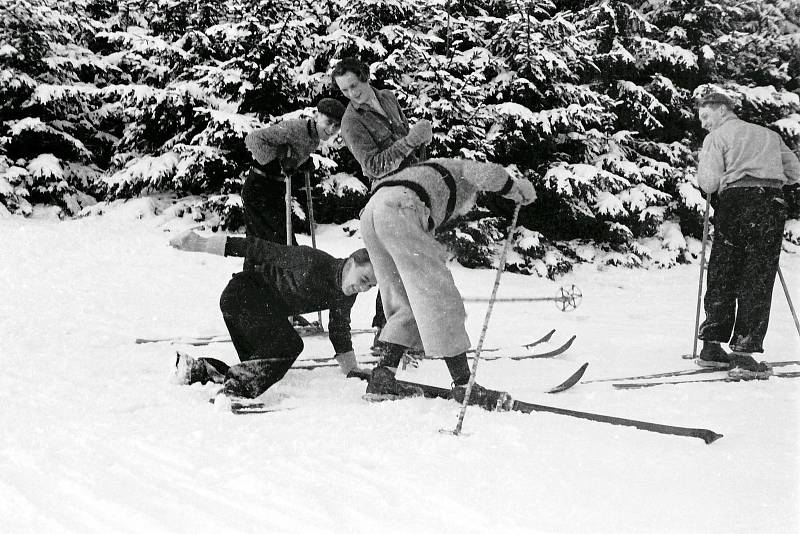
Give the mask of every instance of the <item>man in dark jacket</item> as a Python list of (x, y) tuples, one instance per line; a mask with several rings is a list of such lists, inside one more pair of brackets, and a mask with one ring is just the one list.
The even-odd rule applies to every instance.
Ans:
[(329, 337), (343, 372), (357, 369), (350, 333), (350, 312), (357, 294), (368, 290), (376, 285), (375, 275), (366, 249), (359, 249), (344, 259), (337, 259), (323, 251), (304, 246), (284, 246), (261, 239), (218, 236), (204, 238), (190, 230), (169, 241), (172, 246), (181, 250), (247, 258), (251, 267), (233, 276), (220, 298), (221, 311), (241, 363), (230, 367), (217, 360), (202, 358), (197, 360), (184, 356), (177, 363), (179, 377), (184, 383), (213, 381), (225, 384), (222, 393), (228, 397), (256, 398), (284, 377), (303, 349), (303, 341), (286, 318), (292, 315), (329, 309)]

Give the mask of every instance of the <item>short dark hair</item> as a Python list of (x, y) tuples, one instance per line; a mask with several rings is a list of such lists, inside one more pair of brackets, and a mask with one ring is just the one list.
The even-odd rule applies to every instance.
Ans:
[(720, 106), (725, 106), (728, 110), (733, 111), (735, 107), (734, 101), (728, 96), (722, 93), (716, 92), (712, 92), (700, 97), (697, 101), (697, 107), (712, 107), (716, 108)]
[(332, 72), (331, 76), (334, 86), (336, 77), (344, 76), (346, 73), (350, 72), (356, 75), (360, 81), (365, 82), (369, 81), (370, 73), (369, 66), (356, 58), (352, 57), (345, 57), (337, 63)]
[(330, 98), (323, 98), (318, 103), (316, 107), (318, 111), (337, 123), (341, 123), (342, 118), (345, 111), (345, 106), (337, 100)]
[(368, 252), (366, 248), (362, 248), (355, 251), (349, 255), (348, 259), (352, 258), (355, 265), (360, 266), (371, 262)]

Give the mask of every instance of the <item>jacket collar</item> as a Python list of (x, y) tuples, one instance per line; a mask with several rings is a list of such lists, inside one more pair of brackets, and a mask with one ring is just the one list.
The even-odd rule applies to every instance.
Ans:
[(347, 258), (342, 259), (337, 259), (339, 264), (336, 270), (335, 278), (336, 286), (341, 294), (345, 295), (344, 294), (342, 286), (343, 269), (347, 261)]
[(319, 136), (315, 125), (314, 118), (307, 120), (306, 126), (309, 137), (312, 141), (319, 141)]
[[(373, 91), (379, 103), (384, 110), (386, 110), (386, 105), (385, 107), (386, 99), (386, 90), (377, 89), (373, 87)], [(361, 115), (362, 114), (367, 111), (376, 112), (372, 106), (367, 102), (365, 103), (353, 104), (354, 109), (358, 111)]]

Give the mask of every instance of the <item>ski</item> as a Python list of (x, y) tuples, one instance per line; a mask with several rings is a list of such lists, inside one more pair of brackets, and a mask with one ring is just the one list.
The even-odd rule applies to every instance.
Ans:
[[(699, 379), (694, 379), (679, 381), (638, 382), (630, 383), (613, 383), (612, 386), (616, 389), (624, 390), (629, 389), (638, 389), (666, 385), (674, 385), (691, 383), (712, 382), (743, 382), (762, 381), (765, 379), (755, 380), (746, 380), (724, 376), (726, 377), (722, 377)], [(800, 372), (784, 372), (782, 373), (775, 373), (770, 377), (785, 378), (795, 378), (800, 377)]]
[[(543, 343), (549, 342), (556, 330), (553, 329), (540, 338), (532, 342), (520, 345), (483, 348), (481, 353), (518, 350), (522, 348), (526, 350)], [(568, 349), (575, 340), (576, 336), (572, 336), (565, 344), (551, 351), (534, 355), (528, 352), (521, 356), (497, 356), (481, 357), (487, 360), (502, 358), (521, 359), (534, 357), (539, 358), (543, 358), (552, 357), (562, 353)], [(425, 355), (420, 356), (416, 356), (412, 353), (407, 353), (404, 357), (402, 363), (402, 369), (406, 369), (407, 366), (417, 367), (420, 361), (426, 359)], [(477, 349), (469, 349), (466, 354), (475, 354)], [(377, 357), (376, 347), (372, 347), (372, 355)], [(427, 359), (437, 359), (433, 357)]]
[[(719, 372), (723, 370), (718, 368), (708, 368), (698, 367), (694, 369), (681, 370), (635, 376), (598, 379), (583, 381), (583, 384), (603, 382), (613, 382), (631, 380), (641, 380), (683, 376), (687, 376)], [(800, 361), (796, 360), (789, 361), (767, 362), (771, 367), (779, 367), (793, 365), (800, 365)]]
[[(574, 334), (570, 339), (560, 346), (550, 351), (538, 353), (534, 352), (511, 354), (495, 354), (487, 356), (481, 356), (482, 359), (488, 361), (502, 359), (523, 360), (528, 359), (551, 358), (566, 352), (571, 346), (577, 337)], [(326, 367), (336, 367), (338, 364), (333, 357), (327, 357), (323, 358), (310, 358), (298, 359), (292, 369), (304, 369), (309, 370)], [(374, 364), (378, 362), (380, 358), (369, 353), (357, 356), (358, 364)], [(507, 348), (488, 348), (481, 352), (490, 352), (509, 351), (514, 350)], [(536, 344), (544, 341), (538, 341), (536, 342), (517, 346), (518, 349), (532, 347)], [(417, 361), (444, 359), (442, 358), (422, 357)], [(473, 349), (468, 357), (473, 357), (474, 351)]]
[[(633, 427), (641, 430), (663, 434), (698, 438), (709, 444), (724, 436), (708, 429), (680, 427), (605, 415), (588, 412), (584, 412), (514, 400), (510, 410), (523, 413), (542, 412), (553, 413), (559, 415), (564, 415), (608, 424)], [(397, 381), (401, 384), (420, 388), (424, 391), (427, 398), (434, 398), (451, 399), (451, 390), (423, 384), (403, 381)]]
[(559, 393), (565, 391), (570, 388), (577, 384), (582, 377), (586, 370), (588, 366), (588, 362), (586, 362), (572, 375), (566, 380), (562, 383), (557, 386), (546, 391), (546, 393), (551, 394)]
[[(544, 343), (549, 342), (556, 330), (554, 328), (542, 337), (532, 342), (525, 344), (506, 347), (500, 347), (486, 348), (482, 349), (482, 352), (492, 352), (520, 348), (531, 348), (540, 344)], [(467, 351), (468, 354), (475, 353), (475, 349), (471, 349)]]
[[(245, 399), (231, 400), (230, 411), (231, 413), (239, 415), (246, 414), (269, 413), (293, 410), (295, 407), (268, 406), (264, 403), (259, 401)], [(216, 397), (209, 399), (209, 403), (215, 404)]]
[[(588, 362), (582, 365), (579, 369), (563, 382), (556, 386), (545, 391), (547, 394), (553, 394), (565, 391), (577, 384), (589, 365)], [(371, 378), (371, 370), (360, 369), (351, 371), (347, 376), (347, 378), (356, 378), (367, 381)]]
[[(231, 402), (231, 412), (238, 415), (247, 414), (269, 413), (294, 409), (290, 407), (268, 407), (263, 402), (255, 401), (248, 401), (244, 399), (240, 399)], [(584, 374), (588, 366), (588, 362), (583, 364), (580, 368), (562, 383), (546, 391), (546, 393), (558, 393), (567, 390), (576, 384)], [(371, 375), (371, 371), (367, 370), (359, 369), (348, 374), (348, 378), (358, 378), (362, 380), (368, 381)], [(213, 398), (208, 401), (213, 404), (216, 398)]]
[(573, 335), (563, 344), (559, 347), (550, 351), (539, 353), (520, 354), (507, 356), (506, 355), (498, 356), (481, 357), (485, 360), (493, 360), (501, 358), (506, 358), (514, 360), (518, 360), (538, 358), (550, 358), (561, 354), (567, 351), (573, 344), (577, 336)]
[[(159, 338), (137, 338), (134, 343), (139, 344), (169, 342), (173, 344), (184, 344), (196, 346), (202, 346), (214, 343), (228, 343), (232, 341), (229, 335), (219, 335), (197, 336), (186, 336)], [(309, 337), (325, 335), (329, 333), (316, 327), (295, 327), (295, 329), (301, 337)], [(351, 329), (351, 335), (371, 334), (375, 334), (375, 329), (371, 328), (367, 329), (360, 329)]]
[(231, 413), (238, 415), (272, 413), (292, 410), (295, 408), (289, 407), (267, 407), (262, 403), (239, 403), (231, 406)]

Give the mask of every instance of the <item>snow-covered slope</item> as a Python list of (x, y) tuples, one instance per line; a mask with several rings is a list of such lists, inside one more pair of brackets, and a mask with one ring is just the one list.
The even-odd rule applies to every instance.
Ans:
[[(527, 342), (556, 327), (555, 344), (576, 332), (578, 339), (568, 353), (552, 360), (481, 362), (477, 381), (532, 402), (670, 424), (709, 428), (726, 436), (713, 444), (548, 414), (491, 413), (469, 409), (460, 438), (439, 433), (456, 425), (457, 404), (421, 399), (371, 405), (360, 399), (365, 383), (343, 378), (336, 369), (293, 371), (263, 398), (284, 410), (264, 415), (234, 415), (217, 411), (208, 402), (213, 386), (177, 386), (169, 382), (176, 348), (236, 362), (230, 343), (199, 347), (133, 343), (136, 337), (226, 333), (218, 307), (219, 294), (242, 260), (178, 252), (168, 248), (169, 230), (187, 225), (153, 200), (145, 199), (110, 208), (102, 215), (71, 221), (4, 219), (0, 224), (0, 364), (0, 532), (338, 533), (549, 532), (797, 532), (800, 528), (800, 380), (773, 378), (766, 382), (693, 384), (617, 392), (607, 383), (581, 384), (560, 395), (543, 394), (588, 360), (586, 380), (692, 367), (679, 354), (691, 351), (698, 269), (696, 265), (658, 271), (604, 270), (585, 265), (560, 284), (577, 284), (585, 295), (580, 309), (564, 315), (550, 303), (495, 305), (486, 346)], [(800, 344), (780, 285), (775, 286), (766, 360), (800, 359)], [(502, 278), (500, 296), (548, 296), (556, 293), (558, 283), (508, 273)], [(495, 272), (452, 266), (464, 296), (489, 296)], [(361, 244), (330, 225), (319, 229), (318, 244), (341, 257)], [(433, 360), (405, 373), (406, 378), (447, 386), (446, 367)], [(800, 304), (800, 257), (784, 255), (781, 265), (796, 304)], [(356, 303), (353, 326), (368, 327), (375, 298), (372, 291)], [(468, 304), (470, 332), (476, 344), (486, 304)], [(305, 358), (332, 354), (325, 339), (306, 339)], [(356, 348), (365, 351), (372, 339), (360, 335)]]

